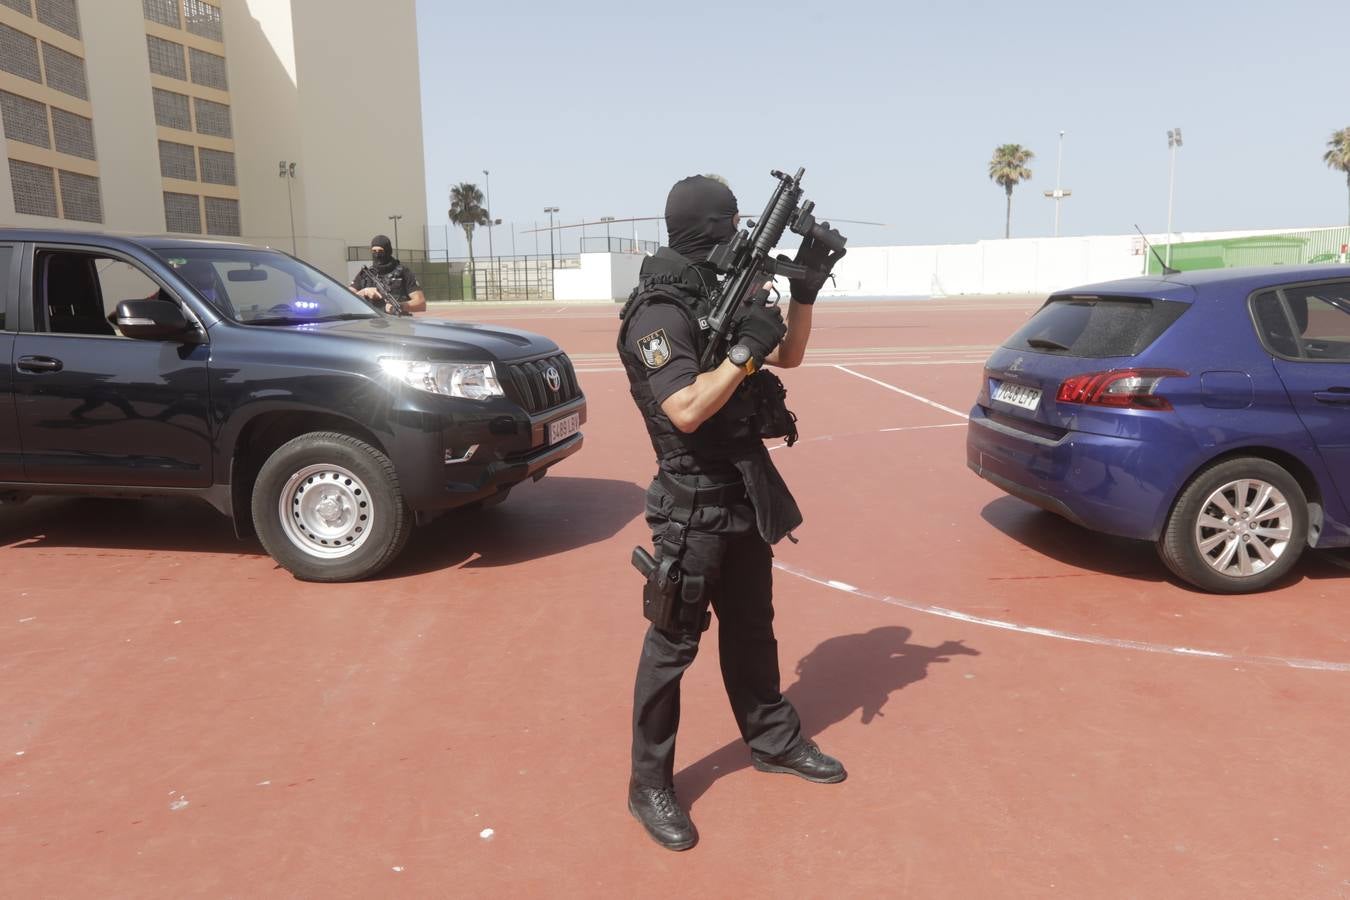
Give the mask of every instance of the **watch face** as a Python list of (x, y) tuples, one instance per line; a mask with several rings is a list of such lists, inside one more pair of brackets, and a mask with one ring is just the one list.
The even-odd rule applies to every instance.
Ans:
[(749, 361), (751, 355), (748, 347), (742, 344), (738, 344), (731, 347), (727, 354), (729, 358), (736, 366), (742, 366)]

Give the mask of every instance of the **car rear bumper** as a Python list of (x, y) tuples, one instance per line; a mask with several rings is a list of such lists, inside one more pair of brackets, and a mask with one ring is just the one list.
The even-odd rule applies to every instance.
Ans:
[(1032, 434), (989, 418), (978, 404), (972, 411), (967, 436), (967, 465), (971, 470), (1009, 494), (1057, 514), (1088, 529), (1134, 539), (1157, 540), (1169, 502), (1176, 459), (1164, 449), (1154, 447), (1147, 451), (1140, 440), (1071, 431), (1058, 439)]

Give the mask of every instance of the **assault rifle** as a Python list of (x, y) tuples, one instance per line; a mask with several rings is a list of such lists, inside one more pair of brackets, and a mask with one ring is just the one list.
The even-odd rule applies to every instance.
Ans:
[(358, 278), (363, 274), (368, 274), (373, 284), (380, 296), (380, 300), (383, 305), (383, 309), (393, 308), (395, 316), (411, 316), (412, 314), (404, 309), (401, 304), (394, 296), (387, 283), (383, 280), (372, 266), (365, 266), (358, 274)]
[(729, 241), (714, 248), (707, 259), (724, 277), (721, 290), (707, 318), (711, 336), (700, 362), (700, 369), (707, 371), (724, 355), (730, 324), (736, 312), (746, 303), (768, 303), (767, 293), (760, 286), (770, 277), (802, 278), (808, 270), (782, 256), (775, 258), (770, 255), (787, 230), (822, 243), (834, 251), (842, 250), (847, 239), (833, 230), (817, 222), (813, 213), (815, 204), (810, 201), (802, 202), (801, 182), (805, 168), (799, 168), (793, 177), (775, 169), (771, 173), (779, 182), (758, 222), (751, 221)]

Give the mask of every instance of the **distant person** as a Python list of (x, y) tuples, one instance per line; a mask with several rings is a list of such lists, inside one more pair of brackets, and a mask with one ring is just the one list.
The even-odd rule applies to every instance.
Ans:
[(350, 285), (357, 294), (372, 304), (384, 303), (385, 312), (395, 315), (402, 315), (426, 311), (426, 299), (414, 272), (404, 265), (394, 256), (390, 239), (384, 235), (376, 235), (371, 242), (372, 264), (362, 268)]

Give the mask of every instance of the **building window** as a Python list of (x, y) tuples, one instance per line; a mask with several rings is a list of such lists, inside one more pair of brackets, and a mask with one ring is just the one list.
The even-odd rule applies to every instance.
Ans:
[(201, 223), (200, 198), (195, 195), (165, 192), (164, 197), (166, 228), (168, 232), (181, 233), (200, 234), (202, 230)]
[(9, 165), (12, 184), (15, 213), (58, 218), (55, 187), (55, 173), (51, 168), (17, 160), (9, 159)]
[(189, 48), (189, 54), (191, 65), (191, 81), (196, 84), (224, 91), (228, 89), (225, 61), (224, 57), (194, 48)]
[(59, 173), (61, 192), (63, 217), (68, 220), (98, 223), (103, 221), (99, 180), (95, 177), (62, 170)]
[(219, 42), (223, 42), (223, 32), (220, 8), (202, 0), (185, 0), (187, 29), (190, 33)]
[(152, 73), (181, 80), (187, 81), (186, 67), (183, 45), (156, 37), (147, 35), (147, 39), (150, 69)]
[(36, 0), (36, 18), (42, 23), (76, 39), (81, 38), (76, 0)]
[(31, 0), (0, 0), (0, 6), (5, 6), (31, 17), (33, 15), (32, 11)]
[(238, 200), (210, 197), (205, 197), (205, 204), (207, 233), (212, 235), (233, 236), (241, 236), (241, 228), (239, 206)]
[(179, 0), (143, 0), (143, 7), (145, 19), (174, 28), (180, 27), (179, 8)]
[(198, 176), (193, 146), (184, 144), (165, 141), (159, 141), (160, 166), (162, 177), (188, 181), (196, 181)]
[(235, 157), (233, 153), (205, 148), (199, 149), (201, 180), (206, 183), (226, 185), (236, 185)]
[(33, 36), (0, 23), (0, 70), (22, 77), (40, 84), (42, 80), (38, 57), (37, 41)]
[(42, 48), (47, 85), (52, 88), (84, 100), (89, 99), (84, 59), (44, 42)]
[(51, 112), (55, 149), (59, 152), (92, 160), (96, 160), (92, 120), (53, 106)]
[(0, 90), (0, 118), (3, 122), (4, 135), (9, 139), (44, 148), (51, 148), (47, 117), (47, 109), (46, 105), (22, 96)]
[(173, 128), (185, 131), (191, 131), (191, 120), (188, 96), (158, 88), (152, 88), (156, 124), (163, 127)]
[(196, 118), (196, 129), (198, 133), (227, 138), (232, 138), (232, 132), (229, 106), (224, 104), (198, 98), (194, 98)]

